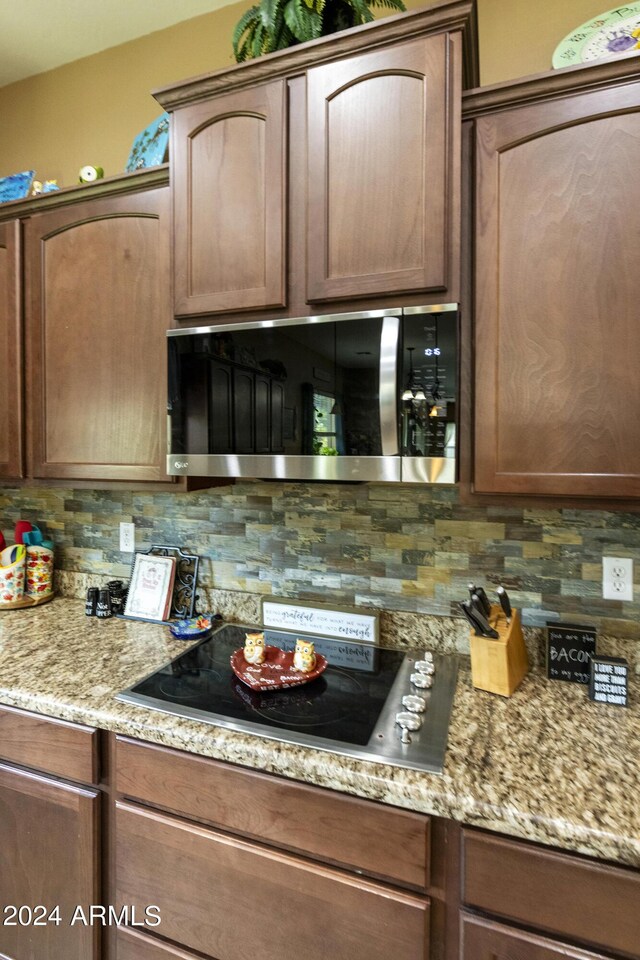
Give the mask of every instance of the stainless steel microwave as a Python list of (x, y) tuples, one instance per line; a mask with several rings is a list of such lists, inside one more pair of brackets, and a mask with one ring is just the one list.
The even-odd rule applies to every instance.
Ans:
[(456, 478), (459, 308), (453, 304), (290, 319), (254, 321), (168, 331), (168, 474), (181, 475), (297, 480), (453, 483)]

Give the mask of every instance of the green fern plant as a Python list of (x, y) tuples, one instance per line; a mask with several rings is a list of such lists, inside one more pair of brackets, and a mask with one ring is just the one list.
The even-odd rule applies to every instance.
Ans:
[(406, 9), (403, 0), (260, 0), (257, 4), (246, 11), (236, 25), (232, 39), (235, 58), (238, 63), (284, 48), (372, 21), (374, 17), (373, 9), (380, 7), (402, 12)]

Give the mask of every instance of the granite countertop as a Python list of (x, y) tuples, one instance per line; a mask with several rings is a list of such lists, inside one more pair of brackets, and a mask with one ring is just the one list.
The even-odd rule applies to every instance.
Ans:
[(640, 679), (635, 675), (630, 678), (630, 708), (592, 704), (581, 685), (547, 681), (541, 672), (531, 672), (513, 697), (505, 699), (473, 689), (468, 665), (460, 669), (443, 775), (428, 774), (334, 755), (328, 752), (280, 743), (116, 701), (113, 696), (184, 650), (185, 644), (173, 639), (164, 626), (115, 619), (102, 621), (84, 616), (84, 601), (59, 598), (39, 608), (0, 612), (0, 703), (112, 731), (159, 744), (255, 768), (416, 811), (446, 817), (496, 831), (640, 868)]

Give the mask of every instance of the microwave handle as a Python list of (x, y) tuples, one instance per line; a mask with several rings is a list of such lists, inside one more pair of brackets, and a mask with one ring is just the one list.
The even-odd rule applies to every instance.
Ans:
[(382, 456), (395, 456), (399, 455), (397, 412), (397, 376), (400, 318), (396, 316), (384, 316), (382, 325), (380, 348), (379, 387), (379, 410), (382, 452)]

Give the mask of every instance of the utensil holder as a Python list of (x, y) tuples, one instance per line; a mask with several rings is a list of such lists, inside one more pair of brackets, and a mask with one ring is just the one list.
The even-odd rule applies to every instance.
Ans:
[(488, 619), (492, 628), (498, 632), (499, 637), (495, 639), (477, 636), (471, 631), (470, 636), (472, 683), (475, 688), (507, 697), (512, 695), (518, 687), (529, 669), (528, 659), (522, 631), (520, 612), (514, 608), (509, 622), (499, 605), (492, 605)]

